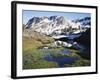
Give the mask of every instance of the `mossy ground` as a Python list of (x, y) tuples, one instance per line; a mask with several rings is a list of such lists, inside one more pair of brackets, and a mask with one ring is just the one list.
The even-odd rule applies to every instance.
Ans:
[[(47, 42), (45, 41), (39, 41), (32, 38), (23, 37), (23, 69), (34, 69), (49, 68), (57, 68), (59, 67), (57, 63), (55, 62), (51, 62), (44, 60), (44, 56), (48, 55), (46, 54), (48, 53), (52, 53), (52, 56), (55, 57), (76, 57), (80, 58), (80, 60), (76, 60), (75, 63), (71, 64), (73, 65), (66, 64), (63, 66), (68, 67), (75, 67), (80, 66), (78, 67), (83, 66), (89, 66), (90, 64), (90, 60), (87, 60), (81, 57), (81, 55), (79, 55), (80, 53), (79, 51), (71, 48), (72, 49), (68, 48), (61, 47), (59, 48), (53, 48), (47, 51), (42, 51), (37, 48), (42, 47), (46, 45), (46, 46), (48, 45), (41, 42)], [(71, 54), (63, 55), (60, 51), (60, 50), (64, 50), (62, 49), (66, 49), (72, 52)], [(49, 42), (50, 44), (50, 41)]]

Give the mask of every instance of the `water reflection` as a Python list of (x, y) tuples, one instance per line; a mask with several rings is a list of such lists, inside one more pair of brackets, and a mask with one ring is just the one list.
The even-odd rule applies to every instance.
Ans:
[(79, 59), (78, 57), (71, 57), (73, 58), (69, 57), (52, 57), (54, 56), (50, 55), (50, 52), (49, 55), (45, 56), (44, 58), (46, 61), (57, 62), (58, 66), (60, 67), (64, 67), (65, 64), (71, 64), (75, 62), (75, 61)]

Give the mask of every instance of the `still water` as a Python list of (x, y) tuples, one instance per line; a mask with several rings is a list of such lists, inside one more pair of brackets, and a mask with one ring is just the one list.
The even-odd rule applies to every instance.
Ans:
[[(61, 57), (53, 57), (53, 54), (55, 54), (55, 53), (51, 53), (49, 52), (50, 51), (50, 49), (43, 49), (44, 52), (46, 51), (47, 55), (44, 57), (44, 60), (49, 61), (49, 62), (56, 62), (58, 64), (59, 67), (64, 67), (65, 64), (68, 64), (70, 65), (73, 64), (77, 60), (81, 59), (79, 57), (63, 57), (61, 56)], [(71, 39), (69, 41), (66, 42), (73, 44), (73, 46), (76, 50), (79, 50), (82, 53), (82, 55), (85, 55), (83, 54), (84, 53), (84, 51), (89, 51), (87, 50), (88, 48), (86, 48), (86, 46), (84, 46), (84, 44), (80, 44), (80, 43), (73, 44), (74, 43), (74, 40), (73, 40), (75, 37), (79, 37), (80, 36), (80, 34), (79, 35), (70, 35), (70, 36), (67, 36), (67, 38)], [(63, 50), (59, 50), (60, 53), (64, 55), (71, 54), (73, 53), (66, 49), (63, 49)], [(87, 53), (87, 52), (86, 53)], [(87, 55), (87, 54), (86, 55)]]

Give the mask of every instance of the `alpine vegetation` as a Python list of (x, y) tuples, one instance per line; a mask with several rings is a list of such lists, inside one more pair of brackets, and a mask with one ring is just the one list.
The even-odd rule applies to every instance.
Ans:
[(50, 68), (68, 67), (77, 67), (86, 66), (90, 66), (91, 60), (90, 55), (91, 57), (90, 50), (91, 46), (90, 48), (91, 28), (91, 17), (89, 16), (84, 17), (71, 20), (66, 18), (64, 17), (66, 16), (51, 15), (53, 16), (36, 16), (32, 15), (34, 16), (32, 17), (28, 20), (26, 24), (23, 24), (22, 39), (23, 37), (23, 69), (33, 69)]

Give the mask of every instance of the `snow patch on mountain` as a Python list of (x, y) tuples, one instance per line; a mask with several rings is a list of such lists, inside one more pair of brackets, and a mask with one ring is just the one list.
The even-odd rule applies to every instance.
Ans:
[(83, 18), (74, 20), (71, 22), (80, 23), (81, 27), (85, 27), (90, 28), (91, 24), (91, 17), (85, 17)]
[(26, 25), (25, 26), (26, 29), (31, 29), (37, 32), (47, 35), (51, 36), (55, 36), (62, 35), (62, 34), (65, 35), (74, 33), (75, 34), (85, 31), (86, 31), (86, 28), (91, 26), (90, 21), (91, 19), (88, 17), (87, 17), (83, 19), (79, 19), (71, 21), (66, 19), (62, 16), (52, 16), (48, 17), (44, 16), (45, 17), (34, 17), (28, 21)]

